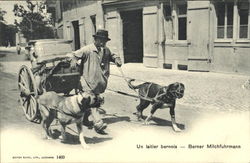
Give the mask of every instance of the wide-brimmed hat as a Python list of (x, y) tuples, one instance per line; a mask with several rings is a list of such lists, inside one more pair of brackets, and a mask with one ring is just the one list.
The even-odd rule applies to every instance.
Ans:
[(105, 39), (108, 41), (111, 40), (108, 36), (108, 31), (106, 30), (101, 29), (97, 30), (97, 31), (95, 35), (93, 35), (93, 37), (97, 37)]

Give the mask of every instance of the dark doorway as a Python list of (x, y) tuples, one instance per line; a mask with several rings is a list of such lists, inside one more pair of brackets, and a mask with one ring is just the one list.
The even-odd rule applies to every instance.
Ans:
[(75, 50), (81, 49), (80, 48), (80, 41), (79, 26), (79, 21), (74, 21), (72, 22), (74, 33), (74, 41), (73, 39), (74, 43), (74, 46)]
[(140, 9), (141, 10), (124, 11), (120, 13), (123, 24), (123, 42), (124, 58), (124, 62), (126, 63), (131, 62), (135, 62), (142, 63), (143, 59), (143, 31), (142, 14), (142, 10)]

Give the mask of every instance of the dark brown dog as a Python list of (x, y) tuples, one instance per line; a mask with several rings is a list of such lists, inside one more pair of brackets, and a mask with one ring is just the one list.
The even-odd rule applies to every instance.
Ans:
[(151, 102), (152, 106), (152, 107), (150, 115), (146, 118), (145, 123), (145, 124), (149, 124), (149, 120), (150, 120), (157, 109), (162, 108), (170, 108), (170, 112), (173, 130), (177, 132), (182, 131), (178, 127), (175, 120), (175, 111), (176, 99), (179, 99), (183, 97), (185, 88), (184, 84), (176, 82), (167, 86), (162, 86), (154, 83), (148, 82), (146, 82), (142, 84), (136, 86), (131, 84), (131, 82), (135, 80), (133, 79), (132, 79), (128, 81), (128, 84), (131, 89), (139, 89), (138, 93), (139, 93), (140, 102), (138, 106), (136, 107), (137, 111), (136, 116), (137, 114), (138, 120), (142, 119), (143, 115), (142, 113), (144, 109), (148, 107)]
[(60, 124), (61, 124), (61, 131), (62, 141), (66, 141), (66, 136), (65, 129), (66, 125), (73, 123), (76, 123), (79, 135), (79, 141), (80, 141), (83, 148), (89, 148), (85, 141), (83, 137), (82, 125), (83, 117), (87, 110), (93, 107), (100, 105), (103, 99), (98, 96), (97, 96), (92, 93), (83, 92), (76, 95), (67, 97), (58, 95), (58, 94), (52, 91), (50, 92), (46, 92), (43, 94), (38, 98), (39, 108), (41, 113), (42, 119), (42, 125), (45, 131), (47, 138), (51, 138), (52, 134), (50, 128), (51, 123), (54, 119), (58, 119)]

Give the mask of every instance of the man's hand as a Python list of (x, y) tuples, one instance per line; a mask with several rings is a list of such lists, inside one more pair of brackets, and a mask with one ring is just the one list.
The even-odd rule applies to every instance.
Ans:
[(71, 68), (76, 68), (77, 66), (77, 60), (72, 58), (70, 61), (70, 64)]
[(115, 57), (115, 62), (116, 66), (121, 67), (122, 66), (122, 62), (120, 58), (121, 57), (117, 57), (116, 59)]

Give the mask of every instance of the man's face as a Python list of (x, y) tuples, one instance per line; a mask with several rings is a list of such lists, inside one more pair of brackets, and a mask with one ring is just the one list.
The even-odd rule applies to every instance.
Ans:
[(95, 43), (97, 47), (105, 47), (106, 45), (107, 39), (100, 38), (96, 37), (98, 38), (95, 38)]

